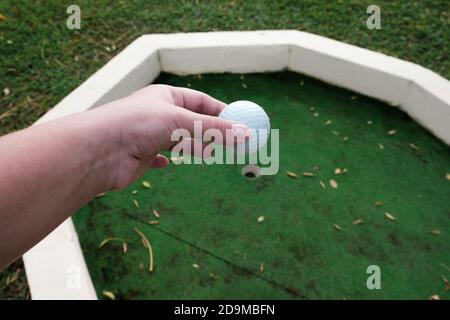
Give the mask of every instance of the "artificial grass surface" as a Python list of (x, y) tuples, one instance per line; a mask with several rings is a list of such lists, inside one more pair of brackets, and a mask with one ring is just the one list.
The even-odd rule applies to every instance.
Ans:
[[(145, 177), (121, 192), (114, 192), (93, 200), (75, 215), (74, 219), (88, 265), (99, 295), (104, 290), (113, 291), (117, 298), (133, 299), (193, 299), (234, 298), (315, 299), (320, 298), (343, 299), (426, 299), (434, 293), (449, 299), (441, 274), (450, 279), (450, 210), (447, 203), (450, 198), (450, 182), (445, 178), (450, 169), (450, 150), (399, 110), (382, 103), (301, 75), (290, 73), (270, 74), (232, 75), (175, 76), (163, 74), (155, 82), (191, 87), (208, 93), (226, 102), (244, 99), (253, 101), (264, 107), (271, 119), (271, 127), (280, 129), (280, 172), (274, 176), (264, 176), (251, 180), (241, 176), (241, 165), (171, 165), (167, 169), (148, 172)], [(367, 290), (367, 266), (374, 264), (381, 267), (381, 290)], [(154, 273), (148, 273), (148, 253), (133, 228), (137, 228), (149, 238), (154, 251)], [(121, 242), (111, 242), (98, 249), (103, 238), (124, 237), (128, 248), (126, 255), (122, 251)], [(145, 189), (140, 185), (143, 180), (150, 180), (153, 188)], [(296, 172), (300, 176), (297, 180), (287, 176), (286, 171)], [(335, 168), (348, 169), (345, 174), (335, 175)], [(329, 183), (332, 178), (338, 182), (338, 189), (333, 189)], [(313, 172), (315, 177), (301, 177), (302, 172)], [(386, 211), (397, 218), (393, 222), (385, 217)], [(154, 208), (162, 215), (157, 219), (152, 214)], [(356, 226), (351, 222), (361, 218), (364, 222)], [(150, 220), (159, 220), (159, 225), (149, 225)], [(381, 208), (374, 205), (375, 201), (383, 201)], [(440, 235), (431, 234), (434, 229), (440, 229)], [(260, 216), (265, 216), (264, 222), (257, 222)], [(389, 130), (396, 130), (395, 135), (388, 135)], [(132, 203), (138, 201), (139, 209)]]
[[(449, 16), (450, 2), (446, 0), (376, 1), (381, 8), (382, 30), (368, 30), (366, 24), (368, 3), (356, 0), (340, 1), (305, 0), (299, 1), (224, 1), (220, 0), (198, 1), (172, 1), (119, 0), (77, 1), (82, 13), (82, 29), (78, 31), (68, 30), (66, 26), (66, 9), (70, 3), (57, 0), (2, 0), (0, 4), (0, 71), (2, 75), (0, 83), (0, 135), (29, 126), (136, 38), (146, 33), (196, 32), (228, 30), (296, 29), (318, 34), (388, 54), (420, 64), (437, 72), (446, 78), (450, 78), (449, 44), (450, 40)], [(7, 298), (23, 299), (29, 296), (27, 290), (18, 290), (11, 284), (0, 287), (0, 299)], [(14, 278), (17, 271), (21, 276), (20, 282), (25, 284), (23, 264), (17, 263), (0, 273), (2, 278)], [(2, 93), (7, 87), (9, 95)]]

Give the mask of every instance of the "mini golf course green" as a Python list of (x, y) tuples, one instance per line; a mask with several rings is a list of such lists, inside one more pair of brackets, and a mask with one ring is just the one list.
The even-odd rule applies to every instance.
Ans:
[[(198, 89), (224, 101), (251, 100), (264, 107), (271, 119), (271, 127), (280, 129), (280, 169), (277, 175), (249, 179), (241, 175), (242, 165), (170, 165), (167, 169), (150, 171), (139, 181), (120, 192), (112, 192), (94, 199), (73, 217), (85, 257), (99, 297), (104, 298), (103, 291), (113, 292), (116, 299), (415, 299), (427, 299), (436, 293), (442, 299), (450, 298), (445, 281), (450, 278), (450, 172), (450, 149), (397, 108), (298, 74), (284, 72), (278, 73), (235, 75), (229, 74), (180, 77), (163, 73), (155, 82)], [(381, 290), (368, 290), (366, 268), (377, 264), (381, 269)], [(153, 272), (149, 272), (149, 250), (135, 228), (149, 240), (153, 254)], [(142, 186), (143, 180), (152, 183), (150, 188)], [(333, 189), (329, 180), (336, 181)], [(113, 237), (120, 240), (103, 241)], [(305, 171), (314, 176), (304, 176)]]

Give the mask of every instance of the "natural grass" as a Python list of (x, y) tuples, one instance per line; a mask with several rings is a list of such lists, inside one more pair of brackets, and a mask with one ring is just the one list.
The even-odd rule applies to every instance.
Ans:
[[(229, 30), (282, 29), (297, 29), (322, 35), (392, 55), (421, 64), (450, 79), (450, 62), (449, 58), (450, 36), (449, 20), (450, 4), (447, 0), (431, 1), (377, 1), (382, 10), (382, 30), (368, 30), (365, 25), (367, 3), (359, 1), (325, 1), (313, 0), (297, 2), (291, 1), (163, 1), (91, 1), (83, 0), (75, 1), (82, 9), (82, 31), (70, 31), (65, 26), (67, 2), (51, 0), (39, 1), (17, 0), (1, 0), (0, 12), (7, 20), (0, 19), (0, 134), (4, 134), (30, 125), (49, 109), (136, 38), (144, 33), (158, 33)], [(4, 272), (7, 276), (16, 272), (13, 267)], [(4, 97), (2, 93), (4, 88), (9, 88), (10, 94)]]

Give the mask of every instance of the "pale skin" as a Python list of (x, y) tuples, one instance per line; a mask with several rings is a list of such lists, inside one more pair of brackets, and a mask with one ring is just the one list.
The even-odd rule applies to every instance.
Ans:
[(225, 104), (203, 93), (189, 89), (158, 85), (151, 85), (134, 93), (129, 96), (94, 109), (25, 129), (0, 138), (0, 270), (19, 257), (95, 196), (103, 192), (122, 189), (140, 177), (149, 169), (165, 168), (169, 163), (168, 159), (158, 152), (169, 149), (177, 142), (171, 141), (171, 133), (178, 128), (183, 128), (193, 132), (194, 121), (202, 121), (203, 130), (214, 128), (221, 130), (226, 137), (225, 130), (231, 130), (237, 142), (241, 142), (250, 135), (249, 129), (241, 124), (223, 120), (217, 117)]

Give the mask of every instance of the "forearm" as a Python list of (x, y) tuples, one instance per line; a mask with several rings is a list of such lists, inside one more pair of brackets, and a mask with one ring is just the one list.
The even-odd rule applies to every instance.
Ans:
[(23, 130), (0, 138), (0, 269), (17, 258), (18, 252), (24, 252), (41, 239), (79, 208), (97, 194), (108, 190), (112, 184), (112, 175), (119, 150), (114, 147), (118, 138), (96, 112), (87, 112)]

